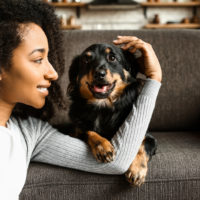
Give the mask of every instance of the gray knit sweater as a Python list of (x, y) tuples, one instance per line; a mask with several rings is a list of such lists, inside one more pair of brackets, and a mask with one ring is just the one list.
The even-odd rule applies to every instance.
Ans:
[(49, 124), (38, 119), (30, 118), (27, 120), (11, 119), (12, 123), (17, 124), (16, 128), (20, 129), (27, 148), (27, 167), (30, 161), (30, 160), (52, 164), (85, 171), (106, 174), (122, 174), (127, 170), (137, 153), (147, 130), (154, 108), (158, 92), (161, 84), (155, 80), (147, 79), (143, 89), (135, 105), (134, 104), (132, 110), (124, 123), (111, 141), (116, 151), (116, 156), (113, 162), (104, 164), (96, 161), (87, 145), (81, 140), (64, 135), (60, 133)]

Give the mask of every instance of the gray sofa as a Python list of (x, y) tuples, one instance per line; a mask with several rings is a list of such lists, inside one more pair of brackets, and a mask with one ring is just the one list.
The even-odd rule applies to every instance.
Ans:
[[(65, 52), (66, 66), (67, 69), (73, 57), (78, 54), (89, 45), (95, 43), (109, 43), (119, 35), (134, 35), (152, 44), (159, 59), (163, 70), (163, 76), (162, 87), (158, 97), (156, 107), (149, 128), (150, 132), (158, 139), (158, 150), (149, 165), (149, 169), (145, 184), (139, 188), (131, 187), (126, 181), (124, 176), (102, 175), (95, 174), (38, 163), (31, 163), (28, 172), (27, 180), (23, 190), (20, 196), (20, 200), (82, 200), (80, 199), (89, 200), (124, 200), (128, 199), (141, 200), (200, 200), (200, 46), (200, 30), (155, 30), (152, 31), (142, 30), (137, 31), (68, 31), (64, 32), (66, 54)], [(54, 125), (62, 124), (66, 122), (66, 112), (57, 112), (55, 118), (50, 122)], [(63, 93), (65, 93), (68, 82), (68, 75), (66, 70), (61, 82)]]

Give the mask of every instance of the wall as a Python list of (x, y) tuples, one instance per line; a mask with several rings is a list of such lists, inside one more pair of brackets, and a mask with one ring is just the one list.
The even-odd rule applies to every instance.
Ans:
[[(147, 8), (147, 20), (144, 16), (143, 9), (139, 8), (130, 10), (121, 10), (123, 11), (115, 10), (108, 10), (110, 11), (102, 10), (89, 10), (81, 7), (81, 15), (80, 19), (76, 19), (76, 23), (82, 25), (82, 30), (103, 29), (140, 29), (146, 24), (153, 19), (155, 14), (159, 14), (160, 19), (161, 23), (165, 23), (168, 21), (180, 22), (183, 18), (187, 17), (191, 18), (193, 14), (192, 8)], [(70, 9), (66, 8), (57, 8), (56, 11), (59, 16), (63, 16), (67, 18), (71, 15), (76, 16), (76, 12), (74, 8)], [(80, 2), (90, 2), (90, 0), (83, 0)], [(185, 2), (190, 0), (179, 0), (179, 2)], [(137, 2), (142, 2), (146, 0), (137, 0)], [(171, 1), (169, 0), (160, 0), (163, 1)], [(70, 2), (70, 0), (67, 1)]]

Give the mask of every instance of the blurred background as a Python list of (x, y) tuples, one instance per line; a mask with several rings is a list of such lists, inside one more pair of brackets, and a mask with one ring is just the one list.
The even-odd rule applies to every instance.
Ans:
[(54, 6), (57, 14), (61, 20), (63, 29), (70, 29), (93, 30), (121, 30), (146, 29), (181, 29), (185, 28), (190, 29), (195, 29), (200, 28), (200, 1), (198, 0), (128, 0), (44, 0)]

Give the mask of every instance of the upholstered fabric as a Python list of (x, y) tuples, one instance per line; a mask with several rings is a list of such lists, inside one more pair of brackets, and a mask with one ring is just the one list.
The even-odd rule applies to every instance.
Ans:
[(89, 173), (42, 164), (35, 163), (31, 165), (28, 175), (27, 182), (21, 195), (20, 200), (68, 200), (99, 200), (103, 199), (108, 200), (125, 200), (129, 199), (140, 200), (199, 200), (200, 196), (200, 173), (199, 169), (200, 161), (200, 132), (155, 132), (151, 133), (158, 139), (158, 148), (157, 153), (150, 162), (148, 174), (145, 184), (138, 188), (131, 187), (126, 180), (124, 176), (120, 176), (100, 175)]

